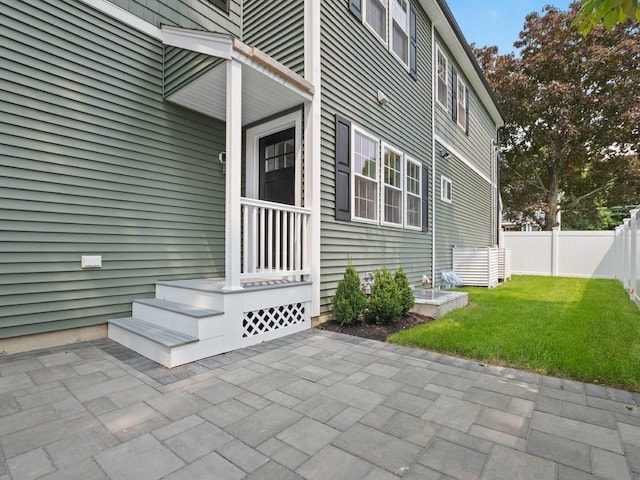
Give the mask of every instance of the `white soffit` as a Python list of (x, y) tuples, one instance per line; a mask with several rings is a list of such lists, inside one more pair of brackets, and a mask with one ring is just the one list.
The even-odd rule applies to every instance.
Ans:
[[(303, 96), (296, 95), (286, 84), (279, 82), (257, 69), (246, 66), (243, 69), (242, 102), (242, 125), (250, 124), (269, 116), (297, 106), (309, 99)], [(185, 107), (224, 121), (226, 117), (226, 99), (227, 95), (226, 80), (226, 61), (166, 98), (168, 100)]]
[[(237, 61), (243, 64), (242, 101), (242, 125), (249, 124), (269, 116), (294, 107), (312, 99), (314, 90), (313, 86), (303, 78), (260, 51), (228, 36), (207, 32), (187, 30), (173, 27), (162, 27), (163, 40), (165, 44), (229, 60)], [(167, 100), (221, 120), (225, 120), (227, 91), (226, 78), (226, 61), (169, 96)]]

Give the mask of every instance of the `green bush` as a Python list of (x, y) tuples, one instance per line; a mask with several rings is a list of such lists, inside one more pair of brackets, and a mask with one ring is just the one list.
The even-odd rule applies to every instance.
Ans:
[(374, 272), (374, 284), (369, 298), (367, 304), (367, 319), (378, 324), (387, 324), (391, 323), (402, 314), (402, 305), (398, 288), (395, 279), (387, 269), (383, 268)]
[(409, 284), (407, 276), (401, 266), (396, 272), (394, 278), (399, 291), (400, 300), (402, 307), (402, 315), (406, 314), (415, 304), (415, 297), (412, 289)]
[(360, 287), (360, 279), (358, 274), (349, 260), (343, 279), (338, 282), (336, 293), (332, 300), (333, 317), (342, 325), (350, 324), (356, 321), (363, 311), (366, 303), (366, 298)]

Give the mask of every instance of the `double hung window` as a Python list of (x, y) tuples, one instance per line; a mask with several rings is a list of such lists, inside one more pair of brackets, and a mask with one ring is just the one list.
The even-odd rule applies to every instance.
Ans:
[(353, 218), (360, 220), (378, 223), (378, 175), (379, 141), (359, 129), (353, 128), (353, 135)]
[(384, 162), (383, 167), (383, 216), (382, 223), (387, 225), (398, 226), (402, 226), (402, 194), (403, 190), (402, 173), (403, 154), (395, 150), (388, 146), (383, 146), (383, 153)]
[(405, 181), (405, 228), (416, 229), (421, 229), (422, 225), (422, 182), (421, 165), (416, 161), (406, 156)]
[(437, 64), (436, 62), (437, 74), (437, 101), (443, 108), (447, 109), (448, 101), (448, 93), (449, 73), (448, 59), (439, 47), (436, 50)]
[(392, 9), (391, 24), (391, 50), (401, 61), (405, 65), (409, 65), (409, 5), (408, 0), (391, 0)]

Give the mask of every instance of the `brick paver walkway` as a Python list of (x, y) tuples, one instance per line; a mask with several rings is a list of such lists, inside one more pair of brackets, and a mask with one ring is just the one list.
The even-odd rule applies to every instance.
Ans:
[(171, 370), (167, 370), (107, 340), (0, 358), (0, 480), (47, 479), (191, 479), (328, 479), (332, 480), (441, 479), (569, 480), (574, 479), (640, 480), (640, 397), (628, 392), (480, 364), (433, 353), (320, 331), (314, 330)]

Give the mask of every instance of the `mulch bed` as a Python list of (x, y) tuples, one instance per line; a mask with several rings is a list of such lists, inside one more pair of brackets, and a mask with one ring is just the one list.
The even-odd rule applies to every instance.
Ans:
[(364, 321), (359, 321), (353, 324), (342, 326), (335, 320), (328, 321), (318, 326), (319, 329), (342, 333), (365, 338), (382, 341), (386, 341), (387, 337), (395, 332), (433, 321), (434, 318), (411, 312), (402, 317), (392, 324), (388, 325), (378, 325), (374, 323), (368, 323)]

